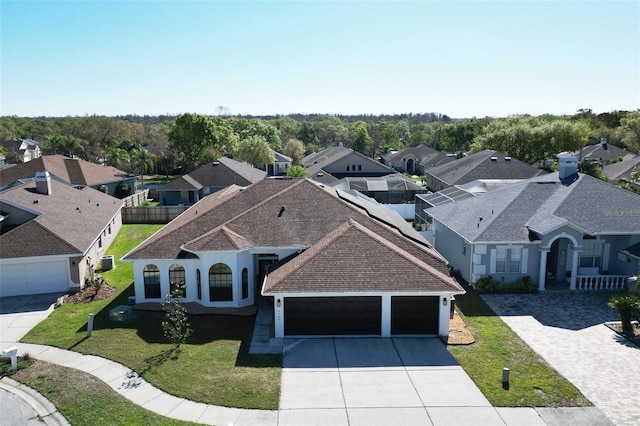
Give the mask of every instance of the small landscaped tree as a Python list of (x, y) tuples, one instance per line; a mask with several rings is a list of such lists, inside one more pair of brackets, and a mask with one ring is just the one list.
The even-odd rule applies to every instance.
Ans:
[(185, 293), (186, 287), (185, 283), (177, 283), (174, 287), (171, 293), (166, 296), (165, 301), (161, 303), (162, 308), (166, 315), (166, 320), (161, 323), (164, 331), (164, 336), (169, 339), (171, 343), (175, 345), (175, 349), (179, 349), (181, 344), (191, 335), (193, 331), (190, 327), (187, 311), (182, 304), (182, 298)]
[(613, 295), (610, 299), (608, 306), (617, 310), (621, 320), (622, 330), (624, 334), (633, 336), (633, 327), (631, 321), (631, 319), (634, 314), (640, 307), (640, 298), (632, 295)]

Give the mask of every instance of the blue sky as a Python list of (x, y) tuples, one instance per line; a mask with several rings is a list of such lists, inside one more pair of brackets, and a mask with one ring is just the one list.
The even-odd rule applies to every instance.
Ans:
[(366, 114), (439, 112), (456, 118), (532, 114), (571, 114), (584, 107), (598, 112), (640, 109), (640, 2), (634, 1), (270, 1), (1, 1), (0, 6), (0, 114), (21, 116), (112, 115), (151, 115), (190, 112), (213, 114), (223, 105), (232, 114), (282, 114), (293, 113)]

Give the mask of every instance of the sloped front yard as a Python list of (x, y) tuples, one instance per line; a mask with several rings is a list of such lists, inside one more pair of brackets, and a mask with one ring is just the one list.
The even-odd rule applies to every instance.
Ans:
[[(103, 274), (106, 281), (118, 289), (115, 298), (88, 303), (66, 304), (59, 308), (23, 338), (23, 342), (49, 345), (104, 357), (118, 362), (138, 372), (148, 381), (157, 387), (176, 396), (211, 404), (244, 408), (277, 409), (280, 389), (281, 356), (267, 355), (254, 356), (247, 354), (255, 317), (212, 315), (196, 315), (190, 317), (193, 334), (177, 355), (163, 335), (161, 323), (165, 316), (160, 312), (134, 311), (134, 319), (128, 323), (120, 325), (109, 321), (109, 310), (118, 305), (126, 304), (127, 297), (133, 293), (131, 264), (117, 260), (158, 229), (156, 225), (124, 225), (109, 252), (116, 258), (116, 268)], [(86, 326), (89, 313), (95, 313), (93, 337), (86, 338)]]

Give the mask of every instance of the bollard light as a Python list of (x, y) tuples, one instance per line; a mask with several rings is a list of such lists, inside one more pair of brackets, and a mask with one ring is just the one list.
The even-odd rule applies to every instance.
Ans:
[(509, 376), (510, 372), (509, 368), (504, 367), (502, 373), (502, 381), (503, 389), (508, 390), (510, 385), (509, 382)]
[(87, 337), (91, 337), (92, 335), (93, 326), (94, 318), (94, 314), (92, 313), (90, 313), (88, 318), (87, 333)]

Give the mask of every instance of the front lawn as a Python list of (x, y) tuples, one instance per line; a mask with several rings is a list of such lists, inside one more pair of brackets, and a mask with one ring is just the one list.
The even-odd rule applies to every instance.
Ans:
[(37, 361), (28, 368), (13, 374), (12, 378), (19, 381), (36, 390), (52, 402), (63, 416), (73, 425), (162, 425), (193, 425), (194, 423), (173, 420), (147, 410), (132, 402), (120, 395), (99, 379), (87, 373), (42, 361)]
[[(138, 372), (148, 381), (160, 389), (177, 396), (205, 403), (242, 408), (277, 409), (279, 400), (281, 355), (249, 355), (248, 350), (255, 317), (212, 315), (199, 315), (190, 317), (193, 334), (182, 347), (178, 357), (164, 337), (161, 325), (164, 315), (160, 312), (134, 311), (134, 319), (126, 324), (110, 323), (108, 313), (113, 307), (127, 303), (127, 297), (133, 294), (132, 278), (133, 274), (132, 264), (118, 261), (121, 257), (162, 226), (156, 225), (124, 225), (108, 252), (116, 258), (116, 268), (102, 274), (106, 281), (119, 290), (115, 298), (83, 304), (66, 304), (56, 310), (21, 340), (26, 343), (37, 343), (69, 349), (82, 353), (98, 355), (118, 362)], [(91, 338), (86, 338), (86, 326), (89, 313), (95, 313), (94, 330)]]
[[(466, 287), (467, 294), (456, 297), (456, 305), (467, 326), (476, 338), (476, 342), (468, 346), (449, 346), (448, 349), (493, 405), (507, 407), (525, 406), (538, 407), (555, 407), (588, 406), (593, 405), (580, 392), (577, 388), (552, 368), (511, 330), (492, 310), (473, 289)], [(510, 369), (510, 385), (508, 391), (502, 388), (502, 370), (505, 366)]]

